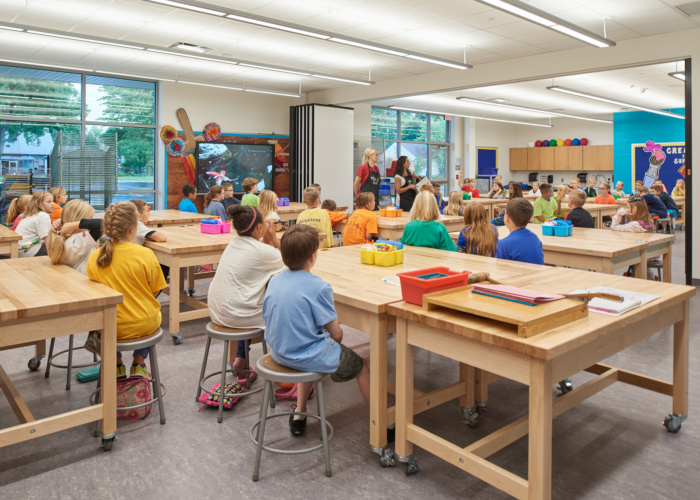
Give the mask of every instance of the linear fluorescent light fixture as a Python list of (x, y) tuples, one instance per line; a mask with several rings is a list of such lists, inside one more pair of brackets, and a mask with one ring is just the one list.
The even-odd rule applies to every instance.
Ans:
[(679, 114), (641, 106), (601, 96), (599, 96), (585, 92), (559, 86), (549, 86), (546, 90), (550, 90), (586, 98), (600, 101), (624, 107), (632, 108), (660, 115), (684, 120), (685, 116)]
[(540, 124), (528, 122), (524, 122), (512, 120), (489, 118), (471, 115), (447, 112), (439, 112), (422, 109), (411, 108), (391, 105), (390, 104), (389, 108), (398, 110), (433, 114), (442, 115), (447, 115), (482, 120), (499, 122), (517, 124), (521, 125), (551, 128), (552, 124)]
[(333, 76), (316, 74), (311, 74), (312, 77), (320, 78), (325, 79), (347, 82), (363, 85), (372, 85), (374, 82), (368, 81), (356, 80)]
[(221, 11), (205, 7), (201, 7), (196, 5), (180, 2), (169, 0), (148, 0), (152, 2), (178, 8), (212, 15), (217, 16), (225, 16), (226, 12)]
[(32, 34), (73, 40), (94, 43), (113, 46), (132, 49), (143, 50), (145, 49), (145, 47), (123, 43), (109, 41), (97, 38), (62, 34), (53, 32), (28, 29), (25, 32)]
[(615, 46), (615, 42), (576, 25), (527, 4), (518, 0), (476, 0), (476, 1), (542, 26), (600, 48)]
[(26, 31), (22, 28), (13, 27), (7, 26), (0, 26), (0, 29), (13, 31), (17, 31), (21, 32)]
[(472, 68), (469, 64), (457, 62), (436, 57), (432, 57), (428, 54), (417, 53), (403, 50), (401, 48), (378, 44), (365, 40), (348, 37), (336, 33), (285, 22), (272, 18), (263, 17), (232, 9), (218, 10), (216, 5), (212, 5), (201, 2), (183, 2), (168, 0), (144, 0), (146, 1), (209, 14), (219, 17), (223, 16), (228, 19), (287, 32), (343, 44), (396, 56), (408, 58), (419, 61), (453, 68), (462, 70)]
[(280, 91), (272, 91), (260, 89), (228, 86), (223, 85), (211, 84), (197, 82), (177, 80), (176, 82), (179, 83), (193, 85), (204, 86), (229, 90), (244, 91), (249, 92), (260, 93), (290, 97), (298, 98), (303, 96), (301, 94), (284, 92)]
[(668, 73), (668, 76), (684, 81), (685, 81), (685, 72), (671, 72), (673, 73)]
[(614, 120), (609, 120), (586, 117), (551, 111), (544, 110), (522, 106), (507, 104), (500, 102), (477, 99), (466, 97), (457, 97), (456, 99), (461, 101), (493, 106), (498, 107), (513, 109), (544, 114), (552, 116), (558, 116), (576, 119), (591, 121), (602, 123), (613, 124)]
[[(274, 69), (280, 72), (294, 74), (304, 76), (311, 76), (311, 74), (307, 72), (303, 72), (299, 71), (283, 69)], [(266, 70), (270, 69), (269, 67), (262, 65), (247, 63), (239, 63), (240, 66)]]

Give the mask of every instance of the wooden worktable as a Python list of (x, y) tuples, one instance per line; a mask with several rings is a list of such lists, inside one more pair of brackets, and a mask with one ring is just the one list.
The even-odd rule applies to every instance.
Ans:
[[(199, 224), (199, 221), (207, 218), (212, 218), (209, 215), (169, 209), (167, 210), (151, 210), (149, 216), (149, 221), (145, 224), (149, 227), (162, 227), (184, 225), (192, 225)], [(103, 219), (104, 217), (104, 212), (96, 213), (93, 217)]]
[[(0, 369), (0, 387), (21, 424), (0, 430), (0, 447), (17, 443), (101, 419), (103, 436), (111, 444), (116, 432), (116, 306), (124, 300), (121, 294), (99, 283), (91, 281), (83, 274), (69, 267), (60, 265), (52, 266), (48, 257), (2, 260), (0, 266), (0, 350), (28, 345), (58, 336), (64, 336), (91, 330), (102, 330), (101, 403), (56, 416), (36, 420), (1, 366)], [(50, 400), (42, 400), (42, 404), (50, 404)]]
[(22, 236), (3, 225), (0, 224), (0, 254), (9, 254), (11, 258), (18, 258), (18, 242), (22, 240)]
[[(663, 281), (671, 282), (671, 245), (674, 239), (673, 235), (657, 233), (631, 233), (589, 228), (573, 228), (573, 233), (571, 237), (542, 236), (542, 224), (530, 224), (526, 227), (542, 240), (545, 264), (569, 267), (612, 274), (617, 269), (626, 268), (631, 265), (636, 265), (636, 278), (646, 279), (647, 260), (662, 255), (663, 263)], [(506, 226), (498, 226), (499, 240), (505, 238), (510, 234)], [(455, 243), (458, 241), (459, 232), (449, 233)]]
[[(455, 271), (467, 270), (489, 272), (495, 279), (504, 279), (524, 273), (539, 270), (541, 266), (504, 261), (454, 252), (417, 247), (405, 246), (404, 264), (389, 267), (361, 264), (359, 246), (345, 246), (320, 251), (312, 272), (330, 283), (333, 288), (336, 310), (341, 323), (368, 333), (370, 337), (370, 445), (375, 451), (379, 451), (386, 446), (386, 425), (395, 422), (394, 408), (387, 408), (387, 392), (393, 392), (393, 382), (387, 381), (387, 342), (388, 334), (395, 331), (394, 319), (387, 314), (389, 304), (402, 300), (401, 287), (384, 282), (382, 278), (393, 277), (400, 272), (438, 266), (446, 266)], [(431, 401), (429, 396), (419, 411), (424, 411), (438, 404), (439, 398)], [(464, 403), (471, 407), (472, 403)]]
[[(623, 382), (673, 397), (672, 414), (678, 416), (679, 423), (688, 412), (688, 345), (689, 300), (695, 293), (695, 288), (612, 276), (607, 276), (603, 284), (610, 287), (653, 294), (661, 297), (618, 318), (591, 312), (587, 317), (529, 338), (518, 337), (512, 326), (458, 312), (441, 309), (430, 311), (402, 302), (389, 305), (388, 313), (397, 317), (396, 453), (400, 461), (410, 459), (416, 445), (517, 498), (551, 499), (552, 441), (552, 419), (615, 382)], [(414, 350), (416, 346), (460, 362), (460, 380), (451, 386), (455, 390), (452, 399), (462, 398), (471, 391), (474, 369), (484, 370), (529, 386), (529, 414), (466, 447), (456, 445), (413, 423), (414, 409), (420, 400), (414, 394)], [(602, 364), (604, 359), (655, 334), (668, 326), (674, 326), (672, 383)], [(600, 275), (576, 270), (555, 268), (548, 269), (509, 279), (509, 284), (549, 292), (560, 293), (601, 284)], [(528, 478), (524, 479), (488, 461), (488, 457), (526, 435), (528, 439)], [(592, 372), (596, 377), (553, 401), (552, 385), (582, 370)]]

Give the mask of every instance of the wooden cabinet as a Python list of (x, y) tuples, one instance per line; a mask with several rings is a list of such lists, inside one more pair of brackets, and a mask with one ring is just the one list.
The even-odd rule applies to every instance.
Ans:
[(528, 170), (532, 171), (543, 170), (553, 170), (554, 166), (554, 148), (547, 147), (547, 148), (539, 147), (541, 148), (527, 148), (528, 150), (527, 154), (528, 158), (527, 165), (528, 163)]
[(553, 170), (559, 171), (560, 170), (565, 171), (582, 170), (582, 146), (567, 146), (552, 148), (554, 151), (554, 166)]
[(510, 171), (539, 171), (543, 170), (570, 171), (613, 171), (613, 145), (603, 145), (601, 146), (578, 146), (518, 148), (510, 148)]
[(613, 145), (605, 145), (603, 146), (589, 146), (583, 147), (583, 169), (589, 171), (612, 171), (614, 168), (614, 160)]
[(529, 148), (510, 148), (509, 153), (509, 166), (511, 171), (524, 171), (528, 170), (528, 160), (527, 162)]

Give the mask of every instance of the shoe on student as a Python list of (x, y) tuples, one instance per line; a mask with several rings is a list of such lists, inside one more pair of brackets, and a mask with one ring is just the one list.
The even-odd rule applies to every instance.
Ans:
[(124, 365), (122, 364), (118, 364), (117, 367), (117, 379), (123, 379), (127, 377), (126, 374), (126, 369)]
[[(296, 437), (302, 436), (305, 433), (307, 417), (305, 416), (301, 419), (294, 419), (295, 415), (289, 415), (289, 425), (291, 434)], [(292, 410), (296, 412), (296, 405), (292, 405)]]
[(142, 377), (148, 379), (152, 378), (146, 369), (145, 365), (141, 364), (135, 364), (131, 366), (130, 372), (130, 376), (135, 377)]

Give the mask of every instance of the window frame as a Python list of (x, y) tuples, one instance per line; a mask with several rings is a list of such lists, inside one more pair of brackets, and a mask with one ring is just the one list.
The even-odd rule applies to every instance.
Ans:
[[(426, 126), (426, 141), (407, 141), (401, 139), (401, 126), (402, 128), (401, 118), (402, 110), (387, 107), (377, 106), (372, 106), (372, 109), (382, 109), (397, 112), (397, 131), (396, 140), (391, 140), (372, 136), (372, 141), (381, 140), (388, 142), (396, 142), (397, 151), (400, 152), (402, 144), (416, 144), (427, 145), (427, 155), (426, 176), (436, 182), (447, 182), (449, 175), (450, 153), (450, 146), (451, 120), (445, 119), (446, 128), (445, 132), (446, 142), (432, 141), (431, 138), (432, 132), (431, 128), (432, 116), (444, 116), (444, 114), (434, 113), (436, 114), (410, 111), (411, 113), (427, 115)], [(433, 146), (445, 147), (445, 175), (441, 177), (433, 177), (432, 166), (432, 152)]]
[(54, 71), (58, 73), (72, 73), (81, 75), (81, 94), (80, 98), (81, 108), (81, 120), (38, 118), (24, 116), (20, 117), (0, 114), (0, 120), (21, 122), (28, 121), (42, 123), (73, 125), (79, 125), (82, 139), (86, 138), (88, 126), (145, 128), (154, 130), (153, 159), (153, 189), (143, 190), (116, 190), (114, 195), (137, 194), (153, 194), (154, 204), (158, 204), (159, 196), (158, 190), (159, 180), (158, 157), (157, 153), (158, 143), (158, 124), (160, 113), (160, 88), (159, 81), (147, 78), (141, 78), (129, 77), (100, 72), (100, 75), (121, 80), (129, 80), (154, 83), (154, 113), (152, 125), (102, 121), (87, 120), (87, 76), (96, 76), (91, 73), (69, 70), (35, 67), (31, 65), (0, 63), (4, 66), (32, 69), (43, 71)]

